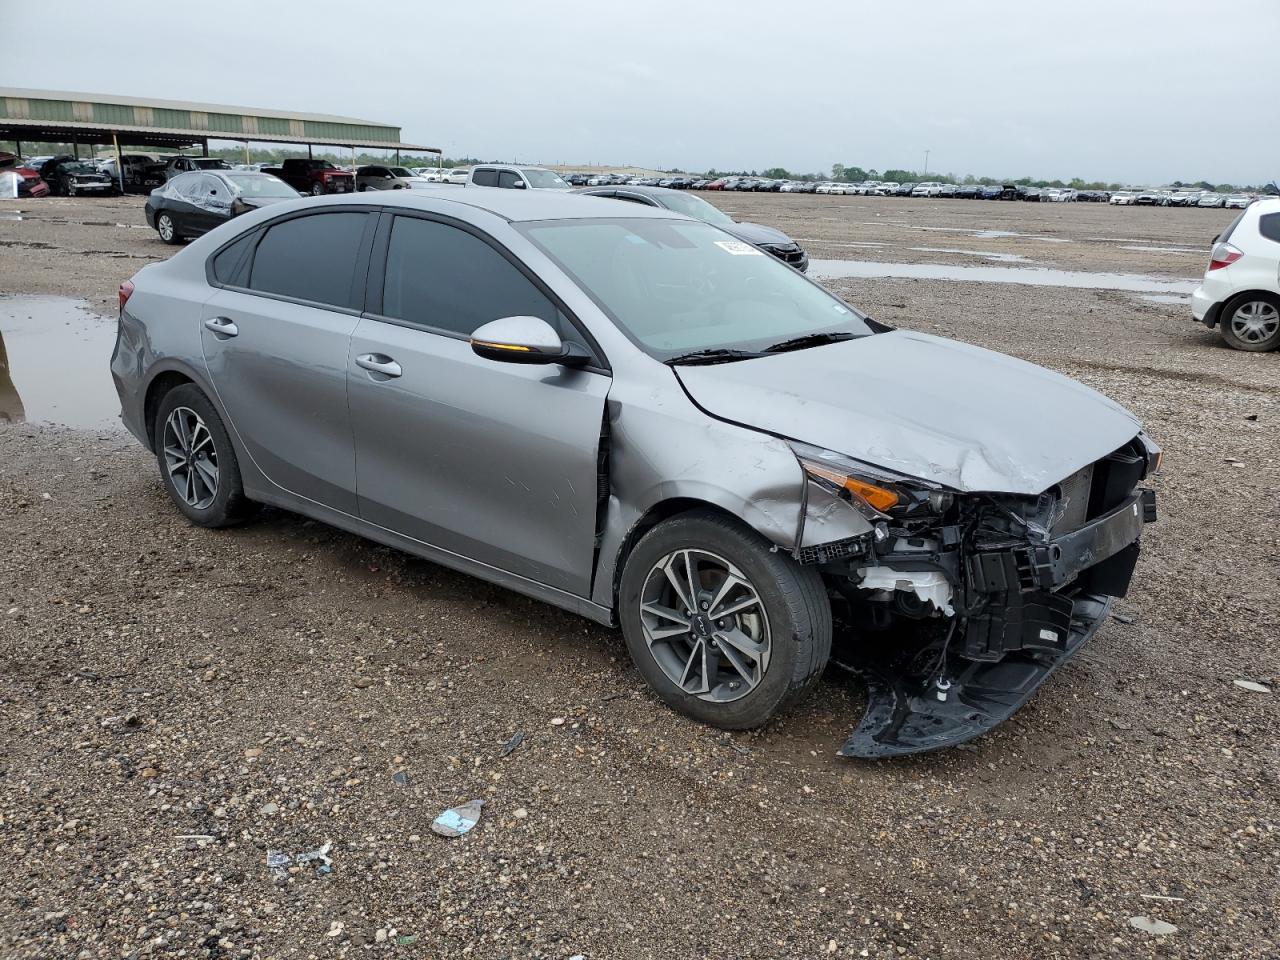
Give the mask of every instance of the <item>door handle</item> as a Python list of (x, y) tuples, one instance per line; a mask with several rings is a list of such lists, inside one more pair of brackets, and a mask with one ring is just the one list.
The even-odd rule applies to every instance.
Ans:
[(388, 378), (396, 378), (402, 376), (403, 371), (400, 365), (393, 359), (385, 355), (376, 353), (356, 356), (356, 364), (365, 370), (382, 375)]
[(224, 317), (207, 318), (204, 322), (205, 327), (219, 337), (224, 339), (234, 337), (238, 335), (238, 328), (234, 322)]

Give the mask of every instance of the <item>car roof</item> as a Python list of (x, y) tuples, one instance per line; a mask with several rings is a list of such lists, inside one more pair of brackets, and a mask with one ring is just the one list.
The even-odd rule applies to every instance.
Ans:
[(616, 189), (625, 189), (627, 192), (654, 197), (659, 199), (678, 194), (683, 195), (685, 191), (662, 187), (643, 185), (620, 185), (616, 187), (588, 187), (577, 189), (574, 193), (593, 195), (598, 191)]
[[(614, 219), (619, 217), (619, 203), (609, 198), (586, 196), (571, 191), (561, 191), (465, 188), (461, 196), (457, 188), (443, 187), (428, 189), (333, 195), (306, 200), (307, 205), (366, 205), (440, 212), (441, 205), (459, 205), (490, 212), (511, 222), (520, 222), (541, 220)], [(633, 205), (627, 209), (626, 218), (679, 219), (692, 219), (664, 208)]]

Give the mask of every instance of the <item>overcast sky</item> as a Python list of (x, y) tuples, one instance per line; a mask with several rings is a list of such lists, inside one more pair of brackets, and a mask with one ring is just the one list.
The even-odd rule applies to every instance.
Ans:
[(921, 167), (928, 148), (930, 171), (1152, 183), (1178, 179), (1260, 183), (1280, 176), (1280, 123), (1276, 122), (1275, 42), (1280, 36), (1280, 0), (1239, 0), (1218, 8), (1201, 0), (1040, 2), (790, 3), (747, 0), (723, 4), (679, 2), (593, 3), (426, 0), (418, 3), (242, 2), (115, 7), (100, 0), (69, 0), (56, 6), (0, 1), (0, 85), (76, 90), (346, 115), (400, 125), (405, 141), (443, 147), (447, 154), (541, 162), (632, 164), (662, 168), (828, 170), (833, 162), (879, 169)]

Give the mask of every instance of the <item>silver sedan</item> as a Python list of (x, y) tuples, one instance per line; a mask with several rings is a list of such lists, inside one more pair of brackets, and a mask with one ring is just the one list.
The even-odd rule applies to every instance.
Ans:
[(871, 707), (840, 752), (856, 757), (911, 753), (970, 739), (1004, 720), (1099, 628), (1112, 598), (1128, 590), (1144, 523), (1155, 518), (1154, 494), (1140, 486), (1161, 456), (1129, 412), (1080, 384), (1036, 366), (950, 340), (886, 328), (731, 233), (664, 209), (537, 191), (468, 191), (464, 196), (410, 190), (284, 202), (234, 219), (122, 285), (118, 340), (111, 363), (127, 426), (154, 454), (171, 501), (194, 523), (215, 528), (243, 521), (263, 502), (304, 514), (622, 629), (636, 666), (660, 698), (691, 717), (727, 729), (755, 727), (801, 699), (833, 658), (869, 680)]

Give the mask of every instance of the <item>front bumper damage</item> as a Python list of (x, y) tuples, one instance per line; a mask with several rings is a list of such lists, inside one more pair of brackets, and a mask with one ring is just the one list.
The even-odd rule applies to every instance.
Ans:
[(987, 732), (1016, 712), (1050, 675), (1079, 651), (1106, 619), (1112, 598), (1126, 596), (1136, 566), (1144, 524), (1156, 520), (1155, 491), (1138, 486), (1158, 461), (1158, 451), (1142, 437), (1035, 498), (957, 495), (952, 509), (932, 523), (888, 523), (860, 544), (845, 544), (845, 557), (816, 556), (835, 595), (844, 598), (848, 641), (833, 657), (833, 663), (864, 678), (869, 690), (867, 713), (838, 752), (842, 756), (875, 758), (910, 754), (958, 744)]

